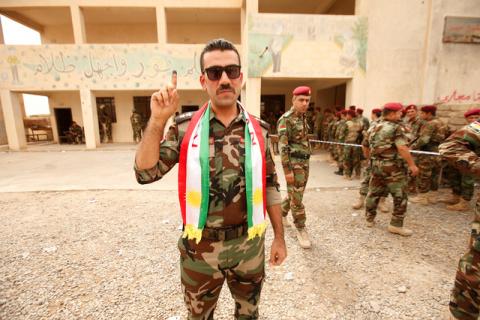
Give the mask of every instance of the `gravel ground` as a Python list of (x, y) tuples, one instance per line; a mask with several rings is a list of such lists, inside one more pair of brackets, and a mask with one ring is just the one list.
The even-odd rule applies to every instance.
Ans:
[[(0, 193), (0, 259), (0, 319), (185, 319), (186, 315), (180, 288), (177, 247), (180, 221), (176, 193), (172, 191), (78, 191), (72, 192)], [(379, 213), (374, 229), (364, 227), (363, 210), (355, 211), (349, 208), (357, 195), (357, 190), (317, 190), (307, 190), (305, 197), (309, 230), (313, 244), (311, 251), (298, 248), (293, 228), (285, 229), (289, 256), (283, 266), (273, 268), (267, 267), (267, 278), (262, 295), (260, 312), (263, 319), (446, 319), (449, 295), (458, 259), (466, 247), (471, 213), (450, 213), (440, 205), (425, 207), (410, 205), (406, 224), (416, 232), (410, 239), (389, 234), (386, 230), (390, 214)], [(232, 319), (234, 303), (225, 286), (216, 311), (216, 319)], [(272, 235), (270, 227), (267, 236), (269, 246)]]

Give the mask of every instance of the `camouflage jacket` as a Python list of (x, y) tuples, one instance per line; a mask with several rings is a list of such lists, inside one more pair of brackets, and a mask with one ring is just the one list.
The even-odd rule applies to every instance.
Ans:
[(434, 117), (433, 119), (424, 122), (421, 126), (419, 130), (418, 137), (411, 145), (411, 149), (416, 150), (432, 151), (436, 151), (440, 143), (444, 141), (447, 136), (448, 130), (448, 126), (444, 122), (439, 119)]
[(369, 126), (367, 130), (363, 130), (363, 134), (362, 145), (364, 146), (368, 146), (368, 138), (370, 134), (374, 129), (376, 126), (380, 121), (379, 119), (377, 120), (372, 120), (369, 124)]
[(345, 134), (346, 120), (342, 119), (338, 121), (336, 130), (335, 135), (335, 141), (338, 142), (344, 142), (345, 140)]
[(361, 116), (360, 118), (362, 122), (363, 127), (363, 131), (365, 131), (365, 133), (368, 129), (370, 124), (370, 121), (365, 116)]
[(474, 122), (463, 127), (455, 132), (444, 142), (439, 147), (439, 152), (441, 156), (458, 169), (465, 173), (472, 173), (480, 177), (480, 122)]
[(328, 123), (326, 135), (326, 139), (329, 141), (333, 141), (334, 139), (334, 135), (336, 124), (336, 122), (337, 121), (333, 120), (329, 123)]
[[(240, 112), (227, 128), (216, 118), (214, 112), (210, 112), (210, 157), (210, 201), (206, 227), (221, 227), (246, 223), (246, 191), (244, 162), (245, 158), (245, 147), (244, 140), (245, 120)], [(160, 158), (158, 163), (150, 169), (140, 170), (135, 166), (136, 179), (141, 184), (151, 183), (162, 178), (166, 173), (172, 169), (179, 160), (181, 142), (185, 133), (193, 113), (187, 113), (176, 118), (175, 122), (168, 130), (165, 137), (160, 146)], [(267, 125), (262, 122), (262, 130), (265, 139), (267, 207), (281, 202), (274, 162), (271, 156)]]
[(142, 122), (142, 117), (139, 113), (133, 112), (130, 118), (132, 126), (141, 126), (143, 121)]
[(346, 121), (344, 136), (345, 136), (344, 142), (347, 143), (356, 143), (361, 135), (363, 127), (363, 124), (361, 119), (354, 118), (354, 119)]
[(399, 122), (395, 122), (387, 120), (381, 120), (370, 132), (368, 138), (364, 142), (364, 146), (370, 148), (370, 157), (374, 160), (396, 160), (403, 159), (399, 156), (397, 146), (403, 146), (408, 144), (408, 140), (406, 136), (404, 126)]
[[(308, 139), (309, 127), (305, 115), (295, 112), (293, 107), (288, 111), (282, 115), (278, 121), (277, 128), (279, 138), (280, 152), (282, 165), (286, 174), (290, 173), (292, 170), (291, 162), (292, 154), (303, 155), (310, 155), (311, 151)], [(299, 159), (298, 155), (296, 158)]]
[(409, 142), (415, 141), (418, 137), (420, 129), (425, 122), (424, 120), (417, 116), (411, 121), (409, 120), (405, 121), (405, 126), (407, 129), (407, 137), (409, 138)]

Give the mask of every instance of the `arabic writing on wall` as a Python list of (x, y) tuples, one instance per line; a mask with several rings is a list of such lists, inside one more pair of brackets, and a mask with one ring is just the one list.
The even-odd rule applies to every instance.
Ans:
[(74, 46), (70, 45), (54, 46), (45, 45), (28, 47), (6, 46), (0, 49), (0, 56), (6, 56), (5, 60), (0, 61), (0, 81), (3, 86), (22, 86), (35, 85), (47, 89), (52, 89), (62, 87), (77, 87), (81, 84), (109, 86), (114, 88), (131, 87), (156, 87), (163, 82), (168, 81), (172, 70), (177, 70), (179, 77), (183, 78), (182, 85), (186, 87), (198, 86), (198, 77), (199, 73), (197, 48), (162, 49), (158, 47), (133, 46)]
[(461, 93), (456, 89), (450, 94), (446, 95), (442, 97), (438, 97), (436, 103), (438, 104), (459, 103), (480, 103), (480, 90), (478, 91), (474, 91), (470, 94)]

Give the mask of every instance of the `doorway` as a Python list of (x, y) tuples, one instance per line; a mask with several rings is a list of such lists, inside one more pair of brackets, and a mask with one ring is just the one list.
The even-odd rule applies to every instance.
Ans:
[(68, 138), (66, 134), (66, 133), (69, 129), (72, 122), (72, 110), (69, 108), (54, 108), (54, 115), (56, 120), (57, 126), (57, 130), (59, 139), (59, 143), (66, 143), (68, 142)]

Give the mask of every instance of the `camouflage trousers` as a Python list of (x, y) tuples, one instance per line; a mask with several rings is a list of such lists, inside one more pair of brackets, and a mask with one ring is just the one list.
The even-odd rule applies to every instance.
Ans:
[(474, 193), (474, 189), (475, 177), (470, 174), (464, 174), (460, 173), (457, 169), (450, 171), (449, 178), (449, 182), (451, 186), (453, 194), (461, 196), (464, 200), (469, 201), (472, 199)]
[(289, 211), (291, 210), (293, 218), (293, 222), (298, 229), (301, 229), (305, 227), (306, 217), (305, 208), (302, 202), (303, 200), (303, 196), (308, 179), (309, 173), (309, 161), (307, 160), (292, 159), (291, 164), (293, 169), (294, 179), (294, 183), (287, 183), (287, 189), (288, 193), (282, 202), (281, 206), (282, 210), (282, 215), (287, 216)]
[(225, 280), (235, 301), (235, 319), (243, 320), (258, 319), (259, 315), (258, 308), (262, 286), (265, 276), (264, 266), (265, 262), (264, 244), (265, 238), (260, 236), (249, 241), (246, 236), (227, 241), (214, 241), (203, 239), (197, 245), (195, 241), (179, 238), (178, 245), (180, 253), (180, 263), (182, 287), (185, 301), (188, 311), (188, 320), (212, 320), (219, 296)]
[(335, 145), (336, 149), (336, 156), (335, 160), (339, 163), (339, 167), (342, 168), (343, 168), (343, 157), (344, 159), (343, 150), (344, 145)]
[(354, 170), (356, 175), (360, 175), (361, 169), (361, 148), (356, 147), (352, 146), (344, 146), (343, 149), (343, 159), (344, 175), (350, 177), (352, 177), (351, 176)]
[(369, 190), (369, 186), (371, 175), (371, 163), (370, 165), (369, 163), (364, 172), (364, 178), (361, 183), (360, 190), (359, 192), (361, 196), (367, 196)]
[(467, 320), (475, 320), (479, 318), (480, 314), (479, 310), (480, 304), (480, 199), (477, 199), (474, 220), (472, 223), (472, 229), (469, 246), (469, 251), (461, 257), (458, 266), (455, 279), (454, 287), (452, 291), (450, 302), (450, 310), (452, 314), (456, 319)]
[(426, 193), (430, 191), (437, 191), (439, 187), (439, 178), (441, 169), (441, 165), (440, 158), (436, 156), (426, 155), (418, 155), (416, 158), (416, 164), (419, 169), (419, 174), (417, 178), (417, 191), (420, 193)]
[(392, 195), (394, 205), (393, 212), (390, 224), (397, 227), (402, 227), (407, 208), (407, 202), (408, 198), (407, 193), (407, 170), (403, 161), (404, 160), (373, 160), (371, 167), (371, 176), (369, 184), (369, 191), (366, 200), (366, 217), (367, 221), (374, 221), (379, 201), (381, 197), (386, 197), (390, 194)]

